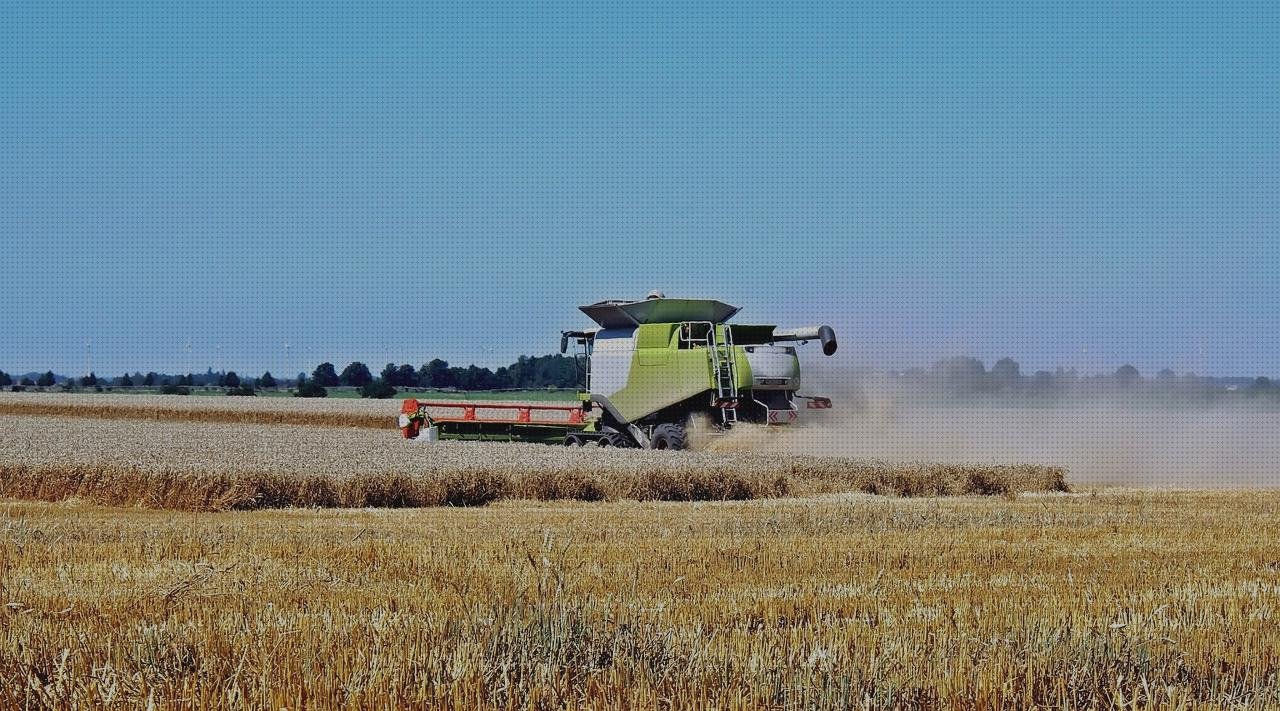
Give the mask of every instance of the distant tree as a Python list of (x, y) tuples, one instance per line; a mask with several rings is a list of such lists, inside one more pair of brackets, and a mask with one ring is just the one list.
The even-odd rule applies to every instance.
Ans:
[(26, 387), (31, 387), (36, 386), (36, 382), (32, 381), (31, 377), (23, 377), (20, 382), (20, 385)]
[(418, 383), (417, 376), (417, 372), (410, 364), (402, 364), (397, 369), (394, 385), (406, 387), (416, 387)]
[(52, 387), (56, 382), (56, 377), (52, 371), (46, 371), (45, 373), (39, 376), (34, 384), (40, 387)]
[(1158, 372), (1156, 379), (1162, 383), (1168, 384), (1177, 380), (1177, 376), (1175, 372), (1169, 368), (1165, 368)]
[(390, 384), (394, 385), (398, 384), (397, 367), (395, 363), (387, 363), (382, 370), (380, 376), (383, 380)]
[(1123, 387), (1129, 387), (1142, 380), (1140, 372), (1133, 366), (1127, 364), (1117, 369), (1113, 376), (1116, 382)]
[(465, 370), (459, 369), (457, 387), (466, 390), (478, 390), (491, 389), (493, 386), (493, 373), (487, 368), (482, 368), (473, 364), (468, 366)]
[(190, 395), (190, 391), (189, 387), (184, 385), (166, 384), (161, 389), (161, 394), (172, 395)]
[(369, 382), (362, 386), (360, 392), (362, 398), (379, 399), (386, 399), (396, 396), (397, 390), (383, 379), (378, 379)]
[(81, 386), (88, 387), (93, 387), (97, 385), (98, 381), (95, 373), (91, 372), (89, 374), (80, 378), (79, 383)]
[(180, 376), (177, 384), (180, 386), (185, 386), (189, 387), (194, 386), (194, 377), (192, 373), (188, 373), (184, 376)]
[(0, 387), (7, 387), (13, 384), (12, 377), (8, 374), (0, 370)]
[(1079, 379), (1079, 375), (1075, 368), (1068, 370), (1058, 366), (1054, 376), (1056, 386), (1061, 389), (1065, 389), (1078, 383)]
[(1007, 357), (1001, 359), (994, 364), (989, 374), (989, 378), (994, 386), (1000, 390), (1012, 390), (1018, 388), (1021, 382), (1020, 364)]
[(154, 372), (148, 372), (143, 380), (143, 385), (149, 387), (155, 386), (157, 384), (158, 374)]
[(241, 385), (241, 380), (235, 371), (230, 371), (223, 376), (222, 381), (222, 386), (230, 388), (239, 388)]
[(452, 387), (455, 383), (450, 381), (450, 370), (448, 362), (438, 359), (434, 359), (422, 366), (418, 373), (418, 382), (421, 387), (438, 388)]
[(457, 367), (451, 368), (451, 373), (454, 386), (461, 390), (472, 390), (479, 389), (476, 382), (477, 378), (475, 376), (478, 369), (473, 364), (467, 368)]
[(510, 370), (506, 366), (498, 368), (494, 373), (491, 387), (495, 389), (505, 389), (512, 388), (513, 386)]
[(548, 387), (571, 386), (576, 383), (576, 369), (571, 359), (557, 355), (537, 357), (521, 356), (507, 370), (507, 376), (511, 387), (530, 389)]
[(321, 387), (332, 387), (340, 384), (340, 380), (332, 363), (324, 362), (315, 369), (312, 376), (312, 380)]
[(273, 388), (277, 387), (277, 381), (268, 370), (258, 379), (257, 384), (259, 387), (266, 388)]
[(132, 378), (128, 373), (125, 373), (119, 382), (119, 385), (123, 387), (131, 387), (135, 384)]
[(294, 392), (294, 397), (311, 398), (322, 398), (327, 397), (327, 390), (314, 380), (310, 380), (299, 383)]
[(242, 384), (234, 387), (230, 387), (226, 392), (226, 395), (231, 396), (256, 396), (256, 391), (254, 387)]
[(481, 389), (480, 369), (473, 364), (466, 367), (468, 368), (453, 368), (453, 375), (454, 385), (459, 389)]
[(1044, 370), (1036, 372), (1031, 379), (1030, 386), (1031, 392), (1035, 395), (1045, 395), (1053, 393), (1055, 389), (1056, 383), (1054, 374)]
[(933, 375), (940, 386), (950, 393), (957, 395), (970, 394), (984, 389), (986, 378), (985, 366), (981, 361), (970, 357), (960, 356), (939, 361), (933, 365)]
[(1269, 378), (1260, 376), (1255, 379), (1248, 389), (1248, 395), (1251, 397), (1268, 396), (1280, 394), (1280, 386)]
[(363, 387), (373, 381), (373, 377), (367, 366), (361, 362), (352, 362), (345, 368), (341, 375), (341, 382), (349, 386), (358, 387)]

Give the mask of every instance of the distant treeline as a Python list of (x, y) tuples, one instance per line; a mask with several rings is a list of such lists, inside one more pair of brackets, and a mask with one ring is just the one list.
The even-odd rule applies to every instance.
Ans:
[(210, 368), (203, 374), (128, 373), (115, 377), (100, 377), (94, 373), (78, 378), (69, 378), (49, 371), (16, 377), (0, 371), (0, 387), (51, 387), (104, 389), (110, 387), (221, 387), (241, 389), (311, 386), (323, 388), (343, 385), (361, 388), (381, 385), (384, 392), (386, 388), (419, 388), (473, 390), (570, 388), (579, 387), (583, 378), (573, 358), (556, 354), (544, 356), (522, 356), (509, 366), (499, 367), (496, 371), (474, 365), (457, 367), (437, 358), (417, 367), (412, 365), (388, 363), (376, 377), (365, 363), (351, 362), (339, 373), (332, 363), (322, 363), (309, 375), (302, 373), (284, 381), (268, 372), (255, 376), (242, 375), (233, 371), (215, 372)]
[[(1074, 369), (1059, 368), (1052, 372), (1043, 370), (1030, 374), (1023, 373), (1019, 364), (1010, 358), (1000, 359), (988, 370), (982, 361), (971, 357), (960, 356), (937, 361), (932, 367), (894, 371), (876, 376), (886, 376), (901, 390), (930, 399), (970, 401), (988, 399), (1019, 399), (1041, 401), (1116, 399), (1153, 402), (1204, 403), (1231, 400), (1254, 400), (1280, 403), (1280, 383), (1267, 377), (1245, 378), (1206, 377), (1190, 373), (1179, 375), (1166, 368), (1149, 378), (1131, 365), (1125, 365), (1110, 373), (1082, 375)], [(871, 374), (864, 370), (857, 379), (864, 383)]]
[[(900, 391), (934, 401), (1019, 400), (1051, 402), (1073, 399), (1090, 400), (1106, 398), (1159, 403), (1209, 403), (1232, 400), (1280, 403), (1280, 383), (1266, 377), (1246, 378), (1205, 377), (1191, 373), (1178, 375), (1167, 368), (1149, 378), (1129, 364), (1107, 374), (1081, 375), (1074, 368), (1025, 374), (1018, 363), (1008, 357), (997, 361), (989, 370), (981, 360), (962, 356), (939, 360), (930, 367), (887, 372), (858, 371), (838, 377), (863, 385), (874, 379), (889, 379)], [(437, 358), (419, 366), (387, 363), (376, 376), (366, 364), (352, 361), (339, 372), (332, 363), (322, 363), (309, 374), (280, 379), (267, 372), (255, 377), (209, 369), (201, 374), (128, 373), (110, 378), (93, 375), (70, 379), (49, 371), (15, 377), (0, 371), (0, 387), (81, 388), (148, 387), (173, 392), (175, 388), (223, 387), (233, 394), (252, 394), (256, 388), (290, 388), (304, 396), (323, 396), (323, 388), (346, 386), (358, 388), (367, 397), (389, 397), (401, 388), (469, 390), (573, 389), (582, 385), (582, 371), (574, 358), (558, 355), (522, 356), (514, 363), (494, 370), (474, 365), (459, 368)]]

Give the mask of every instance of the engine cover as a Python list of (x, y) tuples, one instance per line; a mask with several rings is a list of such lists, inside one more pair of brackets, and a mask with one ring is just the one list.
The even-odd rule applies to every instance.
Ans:
[(800, 372), (799, 363), (794, 347), (757, 345), (744, 347), (752, 377), (751, 390), (777, 390), (796, 391), (800, 386)]

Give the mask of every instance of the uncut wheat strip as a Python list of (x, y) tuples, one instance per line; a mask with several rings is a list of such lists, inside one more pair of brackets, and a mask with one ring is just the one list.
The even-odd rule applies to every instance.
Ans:
[[(172, 464), (175, 458), (202, 466), (215, 462), (221, 466), (277, 467), (285, 471), (307, 471), (316, 466), (331, 472), (378, 469), (396, 472), (449, 469), (474, 469), (498, 466), (511, 470), (540, 471), (572, 468), (586, 473), (624, 475), (641, 471), (677, 472), (690, 469), (704, 472), (728, 469), (739, 473), (759, 476), (783, 474), (795, 480), (841, 478), (853, 483), (869, 474), (897, 471), (893, 465), (819, 457), (752, 454), (671, 453), (630, 450), (567, 450), (562, 448), (491, 443), (446, 442), (431, 446), (401, 441), (392, 434), (350, 431), (345, 433), (317, 428), (267, 428), (239, 425), (198, 426), (172, 423), (120, 423), (109, 427), (87, 421), (73, 425), (55, 420), (24, 422), (9, 419), (5, 429), (24, 434), (0, 445), (0, 449), (27, 442), (27, 450), (73, 456), (78, 449), (82, 456), (134, 459), (159, 458), (159, 464)], [(234, 445), (235, 459), (226, 456), (226, 450)]]
[(475, 482), (496, 476), (512, 483), (509, 494), (553, 498), (720, 499), (810, 493), (809, 482), (819, 482), (835, 491), (864, 491), (875, 476), (890, 476), (909, 483), (902, 492), (888, 485), (876, 493), (922, 494), (973, 493), (961, 490), (914, 490), (913, 477), (922, 476), (914, 469), (820, 457), (749, 453), (665, 452), (472, 442), (443, 442), (431, 445), (404, 441), (393, 432), (313, 427), (264, 427), (258, 425), (0, 416), (0, 462), (9, 465), (87, 467), (109, 472), (123, 469), (159, 475), (269, 477), (324, 480), (337, 487), (352, 480), (438, 480), (442, 477), (466, 477)]

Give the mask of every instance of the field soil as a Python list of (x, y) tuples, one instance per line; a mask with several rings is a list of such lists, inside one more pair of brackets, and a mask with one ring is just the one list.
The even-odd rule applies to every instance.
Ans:
[(901, 499), (852, 494), (729, 503), (499, 503), (486, 508), (395, 510), (299, 510), (209, 513), (99, 508), (82, 502), (0, 504), (0, 706), (11, 708), (723, 708), (1270, 708), (1280, 702), (1280, 493), (1165, 493), (1111, 490), (1093, 494), (1028, 495), (1017, 498)]

